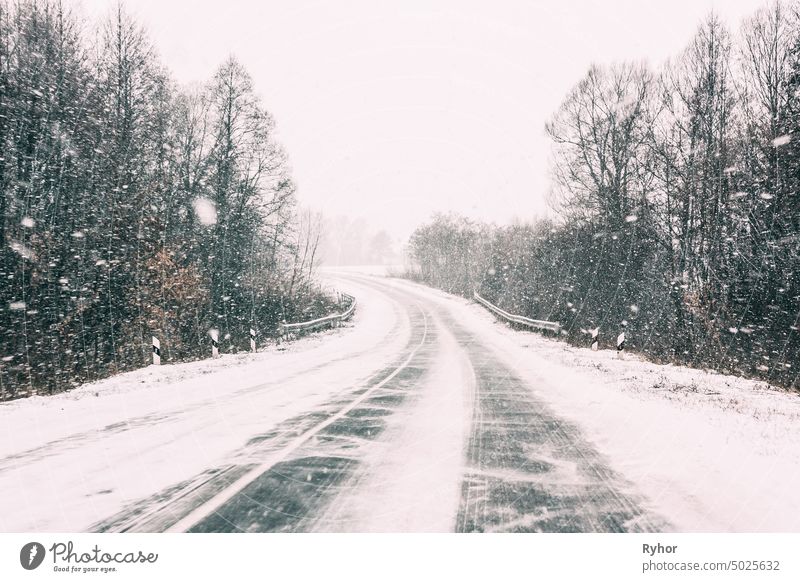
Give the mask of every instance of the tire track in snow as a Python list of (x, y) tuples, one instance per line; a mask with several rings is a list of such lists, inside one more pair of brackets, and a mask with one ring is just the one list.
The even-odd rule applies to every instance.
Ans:
[(475, 380), (471, 428), (466, 448), (466, 464), (461, 490), (461, 501), (456, 519), (456, 532), (584, 532), (661, 531), (670, 529), (670, 525), (661, 517), (643, 509), (644, 501), (634, 490), (633, 486), (610, 468), (608, 463), (582, 435), (579, 429), (555, 415), (546, 404), (535, 396), (532, 388), (502, 361), (502, 356), (451, 315), (447, 305), (428, 294), (426, 289), (395, 282), (384, 282), (382, 286), (395, 291), (403, 291), (425, 303), (436, 317), (454, 336), (473, 368)]
[(459, 503), (464, 450), (471, 391), (466, 389), (474, 384), (473, 372), (465, 355), (452, 335), (434, 315), (430, 324), (436, 331), (436, 339), (419, 354), (419, 364), (426, 369), (413, 387), (409, 387), (407, 401), (397, 413), (387, 418), (387, 428), (375, 441), (364, 447), (364, 454), (346, 481), (337, 489), (335, 497), (315, 519), (311, 530), (325, 532), (453, 532)]
[[(418, 353), (430, 339), (426, 312), (418, 307), (422, 320), (421, 337), (406, 358), (378, 382), (370, 386), (342, 409), (295, 438), (284, 447), (234, 481), (231, 485), (208, 500), (167, 529), (168, 532), (187, 531), (260, 531), (293, 530), (304, 517), (324, 503), (324, 490), (334, 486), (356, 461), (343, 456), (305, 455), (288, 465), (291, 456), (310, 443), (311, 439), (326, 432), (337, 431), (337, 422), (347, 419), (338, 429), (346, 432), (350, 428), (347, 415), (373, 396), (390, 400), (396, 396), (377, 393), (383, 389), (392, 389), (391, 382), (396, 379), (401, 380), (401, 374), (410, 367)], [(283, 499), (275, 499), (276, 479), (289, 487)], [(307, 475), (306, 481), (314, 495), (309, 496), (297, 475)], [(423, 370), (418, 370), (414, 377), (412, 381)]]
[(476, 382), (472, 428), (467, 449), (467, 465), (462, 486), (462, 499), (455, 528), (461, 532), (600, 532), (651, 531), (664, 529), (667, 525), (662, 519), (643, 510), (635, 494), (627, 493), (633, 488), (610, 469), (604, 459), (582, 436), (577, 428), (555, 416), (546, 405), (535, 397), (529, 387), (473, 335), (468, 332), (447, 314), (440, 313), (467, 352), (476, 375)]

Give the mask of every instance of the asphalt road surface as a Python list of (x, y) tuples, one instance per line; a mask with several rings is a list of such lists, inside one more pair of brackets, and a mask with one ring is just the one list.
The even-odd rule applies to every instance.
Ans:
[[(228, 461), (136, 503), (91, 527), (95, 531), (281, 532), (342, 531), (575, 532), (663, 531), (669, 524), (647, 511), (629, 483), (613, 471), (577, 428), (554, 414), (489, 342), (454, 317), (444, 301), (387, 280), (344, 274), (338, 283), (383, 298), (397, 316), (386, 330), (386, 338), (404, 338), (390, 362), (375, 368), (374, 346), (347, 355), (345, 364), (366, 373), (364, 381), (335, 387), (326, 401), (255, 434), (230, 455)], [(326, 364), (309, 363), (313, 382), (325, 377)], [(271, 390), (269, 382), (243, 391)], [(333, 373), (330, 382), (341, 382)]]

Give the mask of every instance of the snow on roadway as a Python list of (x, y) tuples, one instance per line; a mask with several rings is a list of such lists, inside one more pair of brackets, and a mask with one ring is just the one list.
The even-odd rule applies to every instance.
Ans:
[(389, 425), (379, 441), (370, 445), (363, 461), (364, 473), (355, 479), (357, 486), (343, 490), (327, 512), (318, 518), (316, 529), (320, 531), (383, 532), (453, 532), (460, 501), (464, 445), (469, 435), (469, 419), (472, 405), (471, 394), (475, 382), (474, 373), (464, 353), (459, 349), (453, 336), (431, 318), (428, 325), (437, 327), (436, 352), (431, 355), (435, 362), (430, 375), (424, 375), (412, 395), (412, 403), (402, 411), (387, 418)]
[[(250, 438), (326, 401), (339, 391), (363, 381), (376, 369), (389, 365), (409, 340), (409, 321), (397, 304), (360, 276), (349, 272), (338, 284), (358, 297), (359, 307), (353, 326), (300, 340), (281, 353), (271, 347), (260, 353), (140, 370), (84, 386), (68, 393), (0, 404), (0, 531), (73, 531), (85, 529), (134, 502), (224, 462)], [(468, 301), (406, 281), (372, 279), (448, 309), (471, 333), (478, 334), (556, 413), (580, 427), (593, 446), (647, 498), (651, 510), (666, 517), (677, 531), (800, 531), (800, 398), (757, 382), (697, 370), (649, 363), (629, 354), (620, 362), (611, 350), (594, 352), (505, 327), (484, 309)], [(471, 380), (464, 375), (463, 354), (456, 343), (445, 338), (438, 375), (431, 379), (443, 389), (424, 392), (415, 404), (415, 415), (394, 419), (376, 473), (363, 481), (363, 498), (352, 500), (344, 512), (362, 530), (407, 529), (417, 531), (446, 528), (456, 499), (461, 460), (447, 454), (466, 433), (463, 410)], [(436, 482), (443, 502), (435, 508), (427, 497), (411, 515), (431, 515), (428, 523), (414, 518), (401, 523), (387, 505), (411, 503), (415, 493)], [(436, 422), (446, 408), (450, 423)], [(386, 474), (400, 475), (397, 480), (380, 482)]]
[(488, 311), (468, 300), (407, 281), (386, 278), (385, 283), (408, 290), (447, 307), (460, 323), (482, 336), (513, 369), (522, 375), (536, 395), (552, 406), (553, 411), (579, 426), (598, 451), (610, 460), (612, 468), (634, 483), (650, 502), (650, 509), (666, 517), (677, 531), (800, 532), (800, 395), (768, 386), (762, 382), (678, 366), (653, 364), (629, 353), (620, 361), (613, 350), (590, 351), (530, 332), (514, 330), (496, 320)]
[(351, 326), (290, 342), (285, 352), (271, 346), (256, 354), (224, 355), (221, 359), (145, 368), (87, 384), (68, 393), (10, 401), (0, 406), (0, 531), (81, 531), (128, 505), (223, 462), (249, 438), (329, 399), (335, 392), (362, 382), (376, 367), (386, 366), (407, 342), (410, 327), (406, 318), (385, 296), (353, 283), (345, 289), (358, 297), (359, 305)]

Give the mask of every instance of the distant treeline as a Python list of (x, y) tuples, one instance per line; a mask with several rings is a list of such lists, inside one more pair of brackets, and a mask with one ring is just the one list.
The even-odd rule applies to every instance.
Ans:
[(222, 351), (248, 346), (251, 325), (264, 335), (273, 334), (280, 318), (295, 320), (328, 311), (327, 301), (311, 284), (319, 222), (296, 212), (294, 189), (284, 153), (273, 137), (273, 119), (260, 103), (247, 72), (234, 58), (225, 61), (206, 85), (190, 89), (178, 87), (156, 57), (145, 31), (119, 7), (98, 27), (89, 26), (56, 0), (0, 1), (0, 347), (0, 399), (35, 392), (53, 392), (150, 362), (151, 334), (160, 337), (163, 361), (192, 359), (210, 354), (208, 330), (218, 329)]
[(593, 66), (568, 95), (545, 128), (553, 141), (551, 202), (558, 214), (555, 220), (499, 228), (445, 215), (418, 229), (410, 241), (410, 255), (417, 267), (415, 274), (425, 282), (465, 296), (477, 289), (505, 309), (534, 317), (562, 322), (571, 342), (590, 345), (585, 331), (600, 326), (601, 344), (611, 345), (624, 320), (628, 325), (628, 346), (658, 361), (682, 363), (762, 378), (776, 384), (797, 387), (800, 362), (800, 40), (799, 5), (776, 1), (752, 15), (733, 36), (714, 15), (705, 20), (686, 50), (655, 73), (642, 64), (624, 63), (606, 67)]
[(322, 263), (328, 266), (363, 265), (390, 265), (400, 263), (400, 258), (395, 249), (395, 242), (387, 232), (383, 230), (373, 231), (365, 219), (359, 218), (353, 219), (342, 215), (325, 219), (319, 253)]

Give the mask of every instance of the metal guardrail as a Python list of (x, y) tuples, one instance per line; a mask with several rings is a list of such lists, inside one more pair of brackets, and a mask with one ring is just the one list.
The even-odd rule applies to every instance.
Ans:
[(355, 297), (342, 292), (341, 297), (349, 303), (348, 309), (341, 313), (336, 313), (309, 321), (292, 323), (279, 323), (278, 332), (279, 338), (289, 334), (298, 334), (326, 327), (334, 327), (342, 322), (351, 318), (355, 311), (357, 302)]
[(535, 320), (519, 315), (509, 313), (494, 305), (487, 300), (483, 298), (476, 292), (474, 292), (474, 299), (497, 316), (509, 322), (537, 329), (544, 329), (558, 333), (562, 330), (559, 322), (552, 322), (541, 320)]

